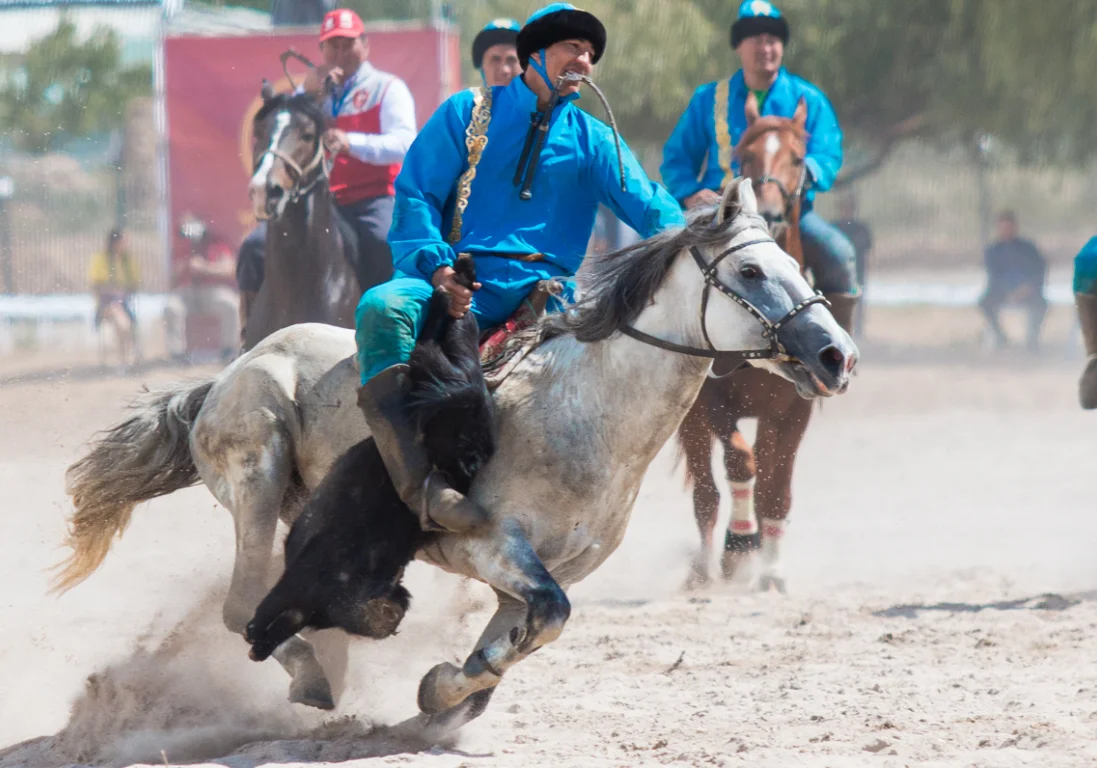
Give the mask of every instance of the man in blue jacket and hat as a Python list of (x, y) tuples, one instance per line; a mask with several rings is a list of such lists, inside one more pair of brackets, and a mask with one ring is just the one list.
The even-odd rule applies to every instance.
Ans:
[[(523, 73), (504, 87), (480, 87), (455, 94), (439, 107), (413, 142), (396, 183), (396, 210), (389, 238), (396, 272), (392, 280), (366, 291), (356, 313), (357, 359), (362, 380), (358, 400), (397, 491), (427, 530), (465, 531), (487, 522), (486, 512), (452, 488), (432, 470), (403, 407), (407, 391), (406, 370), (434, 287), (451, 294), (451, 313), (460, 316), (471, 310), (482, 329), (499, 325), (509, 319), (541, 280), (562, 281), (565, 300), (573, 297), (573, 278), (583, 259), (600, 202), (644, 236), (685, 224), (681, 208), (663, 188), (651, 181), (630, 151), (622, 144), (623, 179), (612, 132), (606, 125), (574, 105), (581, 83), (564, 75), (589, 76), (606, 48), (606, 30), (596, 17), (567, 3), (554, 3), (531, 15), (515, 39)], [(479, 282), (473, 292), (456, 283), (452, 266), (461, 252), (473, 255)]]
[(516, 45), (517, 37), (521, 27), (517, 21), (507, 18), (499, 18), (488, 23), (474, 38), (472, 46), (472, 65), (479, 71), (484, 85), (491, 87), (508, 85), (522, 70), (518, 57)]
[[(717, 201), (722, 186), (740, 171), (734, 158), (729, 167), (722, 167), (747, 128), (745, 109), (748, 94), (754, 93), (762, 115), (792, 118), (802, 97), (807, 105), (806, 128), (810, 135), (807, 147), (805, 193), (801, 209), (800, 226), (806, 264), (812, 269), (816, 286), (830, 300), (834, 317), (848, 331), (860, 289), (856, 282), (855, 250), (846, 236), (812, 209), (815, 195), (831, 188), (842, 162), (842, 134), (834, 112), (826, 96), (817, 87), (782, 67), (784, 49), (790, 38), (789, 23), (777, 7), (767, 0), (744, 0), (731, 29), (731, 43), (743, 66), (730, 79), (699, 86), (664, 148), (661, 176), (669, 192), (686, 208)], [(726, 120), (727, 132), (720, 135), (716, 128), (717, 110)]]

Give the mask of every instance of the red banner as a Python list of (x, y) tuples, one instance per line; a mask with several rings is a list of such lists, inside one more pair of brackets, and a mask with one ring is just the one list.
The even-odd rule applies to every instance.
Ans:
[[(251, 161), (251, 119), (261, 104), (260, 89), (263, 78), (269, 79), (280, 92), (291, 89), (279, 62), (279, 54), (292, 46), (317, 63), (321, 59), (316, 35), (263, 35), (231, 37), (173, 37), (165, 40), (165, 80), (168, 144), (170, 207), (173, 237), (185, 212), (206, 222), (215, 236), (235, 247), (254, 224), (247, 193)], [(444, 98), (461, 86), (458, 33), (419, 26), (403, 26), (391, 29), (368, 29), (371, 63), (405, 80), (415, 100), (418, 126), (422, 126)], [(292, 59), (288, 65), (298, 81), (306, 69)]]

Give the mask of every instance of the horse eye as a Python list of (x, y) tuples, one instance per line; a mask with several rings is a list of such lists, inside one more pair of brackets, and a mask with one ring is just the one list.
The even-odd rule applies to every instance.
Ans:
[(804, 158), (797, 156), (793, 156), (793, 164), (798, 167), (804, 165)]
[(740, 268), (739, 273), (741, 277), (748, 280), (752, 280), (757, 278), (761, 275), (761, 271), (754, 265), (745, 265)]
[(302, 139), (306, 142), (312, 143), (316, 138), (316, 134), (311, 132), (304, 132), (302, 135)]

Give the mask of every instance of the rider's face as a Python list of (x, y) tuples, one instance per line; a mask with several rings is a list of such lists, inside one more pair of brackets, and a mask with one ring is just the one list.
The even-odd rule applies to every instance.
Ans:
[(499, 44), (489, 47), (483, 57), (482, 63), (485, 79), (489, 86), (507, 86), (520, 71), (520, 65), (515, 45), (507, 44)]
[(354, 73), (368, 56), (368, 45), (364, 36), (356, 38), (335, 37), (320, 43), (325, 65), (329, 67), (340, 67), (346, 75)]
[(737, 50), (744, 70), (757, 74), (774, 75), (780, 69), (783, 57), (783, 43), (780, 37), (769, 34), (759, 34), (747, 38), (741, 42)]
[[(593, 70), (594, 47), (590, 42), (580, 39), (560, 41), (549, 47), (545, 52), (546, 61), (545, 66), (550, 81), (554, 83), (558, 77), (567, 72), (574, 72), (581, 75), (589, 76)], [(566, 82), (559, 90), (560, 97), (565, 97), (577, 92), (580, 87), (580, 82)], [(534, 54), (533, 58), (538, 58), (540, 54)]]

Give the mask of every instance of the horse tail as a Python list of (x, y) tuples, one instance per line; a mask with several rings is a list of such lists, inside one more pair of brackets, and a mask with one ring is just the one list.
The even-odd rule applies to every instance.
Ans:
[(69, 467), (66, 473), (66, 492), (72, 497), (75, 510), (70, 519), (65, 543), (73, 552), (54, 568), (57, 572), (50, 592), (63, 593), (85, 580), (101, 565), (109, 550), (114, 537), (123, 535), (137, 504), (198, 483), (200, 479), (188, 445), (191, 429), (214, 383), (212, 377), (184, 388), (155, 392), (132, 406), (135, 412), (130, 418), (109, 430), (95, 442), (88, 453)]

